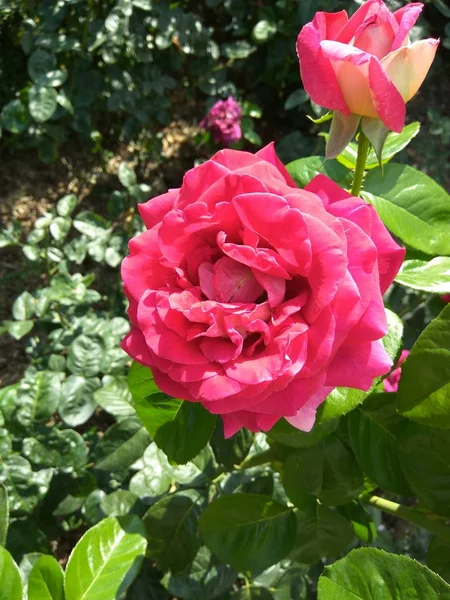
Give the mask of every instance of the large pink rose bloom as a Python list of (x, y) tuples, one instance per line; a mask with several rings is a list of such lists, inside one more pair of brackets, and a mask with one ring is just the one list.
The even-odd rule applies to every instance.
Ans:
[(382, 297), (395, 276), (404, 258), (404, 250), (395, 243), (371, 206), (350, 195), (325, 176), (319, 175), (303, 190), (297, 187), (270, 145), (255, 154), (224, 149), (186, 174), (180, 187), (138, 206), (147, 230), (129, 242), (130, 254), (122, 263), (122, 274), (132, 327), (122, 346), (131, 357), (152, 369), (157, 386), (171, 396), (202, 404), (209, 412), (222, 415), (226, 437), (245, 427), (253, 431), (268, 430), (283, 416), (296, 427), (308, 432), (314, 424), (316, 408), (336, 385), (369, 390), (375, 377), (388, 373), (392, 364), (380, 340), (388, 331)]
[(382, 0), (367, 0), (349, 20), (346, 10), (335, 13), (317, 12), (313, 21), (302, 28), (297, 41), (297, 49), (304, 88), (315, 103), (332, 110), (339, 110), (345, 115), (353, 114), (380, 119), (388, 129), (398, 132), (402, 130), (405, 120), (405, 105), (418, 91), (433, 61), (439, 40), (428, 39), (410, 43), (408, 34), (414, 25), (423, 7), (422, 3), (411, 3), (391, 14)]

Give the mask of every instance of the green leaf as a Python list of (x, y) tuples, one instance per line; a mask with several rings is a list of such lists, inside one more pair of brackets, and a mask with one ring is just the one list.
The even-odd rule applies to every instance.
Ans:
[(11, 455), (3, 458), (0, 462), (0, 483), (3, 483), (8, 493), (10, 514), (30, 514), (48, 490), (52, 474), (52, 470), (43, 470), (37, 473), (32, 471), (30, 463), (24, 458), (18, 455)]
[(1, 114), (1, 123), (6, 129), (12, 133), (17, 134), (21, 133), (27, 129), (30, 121), (30, 116), (26, 106), (18, 99), (11, 101), (3, 107)]
[(264, 20), (260, 20), (254, 27), (251, 34), (252, 40), (257, 44), (261, 44), (266, 43), (276, 34), (277, 30), (277, 23), (274, 21)]
[(31, 116), (39, 123), (47, 122), (54, 114), (57, 108), (57, 95), (55, 90), (50, 87), (40, 87), (32, 86), (29, 90), (29, 109)]
[(57, 70), (52, 70), (46, 73), (40, 77), (36, 82), (39, 86), (59, 87), (65, 83), (68, 77), (68, 72), (59, 69), (55, 69)]
[(132, 512), (135, 506), (138, 502), (138, 496), (128, 490), (120, 489), (107, 495), (101, 499), (100, 506), (104, 514), (110, 517), (124, 516)]
[(35, 298), (28, 292), (24, 291), (17, 297), (13, 304), (12, 309), (12, 313), (15, 320), (21, 321), (25, 321), (29, 319), (33, 316), (35, 308), (36, 302)]
[(3, 325), (8, 333), (16, 340), (20, 340), (22, 338), (33, 329), (34, 325), (34, 321), (30, 320), (25, 321), (4, 321)]
[(325, 437), (332, 433), (337, 428), (338, 420), (331, 420), (321, 424), (316, 423), (310, 432), (304, 432), (299, 430), (291, 425), (284, 419), (280, 419), (275, 425), (267, 434), (270, 438), (284, 445), (296, 448), (308, 448), (316, 445)]
[(399, 451), (400, 464), (411, 489), (424, 505), (432, 511), (443, 516), (450, 516), (450, 438), (447, 431), (434, 429), (412, 422), (406, 422), (399, 431), (397, 435)]
[(145, 530), (140, 520), (135, 515), (125, 517), (105, 519), (87, 531), (75, 547), (69, 559), (66, 570), (65, 585), (66, 600), (109, 600), (120, 597), (130, 585), (138, 573), (146, 550)]
[(352, 412), (348, 417), (349, 436), (354, 454), (362, 470), (380, 487), (402, 495), (412, 495), (399, 462), (396, 434), (400, 425), (406, 421), (396, 412), (396, 393), (377, 393), (367, 399), (365, 403)]
[(405, 261), (396, 277), (396, 281), (401, 284), (414, 289), (429, 292), (435, 294), (446, 294), (450, 293), (450, 257), (436, 257), (429, 261), (419, 260), (409, 260)]
[(237, 433), (227, 439), (224, 438), (223, 429), (223, 421), (218, 419), (210, 442), (217, 460), (221, 464), (225, 465), (228, 469), (232, 469), (234, 465), (241, 463), (248, 454), (254, 439), (254, 434), (250, 431), (244, 428), (240, 429)]
[(171, 398), (159, 390), (154, 381), (151, 370), (134, 362), (129, 372), (128, 381), (138, 415), (143, 424), (152, 436), (156, 444), (166, 453), (170, 460), (179, 464), (186, 463), (197, 455), (208, 442), (212, 434), (216, 420), (216, 415), (211, 415), (200, 404), (187, 402)]
[(58, 412), (65, 423), (71, 427), (76, 427), (84, 423), (91, 417), (95, 410), (96, 404), (93, 397), (93, 393), (101, 386), (100, 380), (96, 377), (92, 378), (87, 378), (77, 375), (71, 375), (63, 382)]
[(333, 557), (342, 553), (352, 541), (354, 536), (352, 526), (341, 514), (324, 505), (317, 504), (308, 509), (297, 513), (297, 536), (294, 547), (290, 555), (293, 560), (307, 564), (312, 564), (324, 557)]
[(402, 347), (403, 329), (403, 323), (398, 315), (388, 309), (385, 309), (388, 327), (388, 332), (382, 340), (385, 350), (394, 362), (397, 358)]
[(360, 494), (363, 489), (364, 478), (352, 454), (337, 436), (331, 434), (314, 447), (300, 449), (289, 456), (284, 465), (283, 472), (283, 485), (289, 497), (298, 507), (303, 508), (316, 504), (317, 497), (323, 505), (336, 505), (345, 504)]
[(170, 600), (169, 594), (160, 581), (160, 572), (149, 563), (144, 565), (139, 574), (130, 588), (127, 595), (126, 600)]
[(69, 218), (59, 216), (54, 219), (50, 225), (49, 229), (52, 236), (57, 242), (64, 240), (68, 233), (71, 227), (72, 223), (71, 219)]
[(450, 305), (448, 305), (426, 328), (419, 337), (406, 360), (402, 365), (402, 375), (399, 385), (397, 410), (409, 418), (427, 425), (439, 428), (450, 428), (450, 404), (449, 400), (450, 388)]
[[(168, 491), (172, 482), (173, 470), (163, 452), (159, 450), (155, 443), (151, 443), (144, 452), (143, 459), (143, 468), (136, 473), (129, 482), (129, 490), (141, 498), (156, 498), (162, 495)], [(189, 481), (194, 478), (192, 476)], [(197, 471), (194, 476), (198, 474)]]
[(128, 386), (127, 381), (125, 377), (115, 377), (106, 384), (94, 392), (94, 401), (107, 412), (113, 415), (116, 420), (119, 421), (134, 416), (136, 412), (132, 404), (132, 398)]
[(18, 395), (18, 410), (16, 414), (17, 421), (26, 428), (31, 428), (37, 423), (46, 423), (56, 411), (59, 403), (62, 398), (62, 390), (59, 375), (51, 371), (39, 371), (35, 375), (27, 376), (22, 380)]
[(293, 511), (289, 508), (269, 497), (257, 494), (235, 494), (217, 498), (208, 506), (200, 519), (200, 528), (207, 547), (223, 562), (241, 570), (260, 571), (280, 561), (291, 551), (295, 540), (295, 517)]
[(349, 388), (335, 388), (318, 408), (315, 423), (321, 425), (337, 419), (341, 416), (346, 414), (361, 404), (370, 393), (355, 389)]
[(428, 567), (440, 575), (445, 580), (450, 583), (450, 542), (436, 536), (432, 540), (428, 549), (427, 558), (427, 563)]
[(357, 500), (353, 500), (351, 503), (340, 506), (337, 509), (352, 526), (355, 534), (359, 539), (365, 543), (370, 544), (377, 538), (377, 528), (372, 518), (366, 509)]
[(22, 584), (19, 570), (17, 566), (8, 551), (4, 548), (0, 546), (0, 600), (22, 600)]
[(38, 83), (41, 77), (46, 75), (50, 71), (54, 71), (56, 64), (56, 56), (53, 54), (39, 48), (30, 55), (27, 66), (28, 72), (32, 80), (36, 83)]
[(5, 486), (0, 482), (0, 546), (6, 546), (6, 540), (7, 536), (9, 521), (9, 503), (8, 494)]
[(56, 207), (57, 212), (59, 216), (64, 217), (69, 217), (77, 206), (77, 197), (73, 194), (68, 194), (63, 197), (57, 202)]
[(311, 156), (313, 157), (302, 158), (289, 163), (286, 168), (300, 188), (304, 188), (317, 174), (325, 174), (334, 181), (345, 187), (346, 183), (349, 183), (351, 176), (349, 170), (344, 167), (335, 160), (327, 160), (321, 156)]
[(443, 188), (426, 175), (409, 166), (391, 163), (385, 167), (383, 176), (379, 170), (369, 172), (365, 180), (363, 197), (375, 206), (379, 215), (388, 229), (402, 240), (405, 244), (428, 254), (450, 255), (450, 238), (448, 234), (450, 225), (450, 198)]
[(163, 498), (154, 504), (143, 517), (143, 521), (146, 527), (148, 543), (148, 555), (153, 559), (160, 570), (176, 572), (184, 570), (192, 561), (196, 555), (201, 545), (198, 527), (198, 516), (195, 503), (187, 495), (175, 494)]
[(64, 576), (61, 567), (55, 559), (51, 556), (42, 556), (33, 567), (30, 573), (28, 583), (28, 600), (64, 600)]
[(110, 223), (105, 219), (99, 215), (91, 211), (83, 211), (78, 213), (72, 224), (76, 230), (85, 235), (92, 240), (104, 239), (110, 227)]
[(137, 181), (136, 175), (134, 170), (129, 164), (125, 162), (121, 162), (119, 166), (118, 173), (118, 177), (120, 182), (124, 187), (128, 188), (132, 186), (136, 185)]
[(70, 472), (79, 470), (86, 465), (88, 449), (82, 436), (74, 430), (59, 430), (53, 427), (48, 434), (37, 439), (33, 438), (24, 438), (22, 446), (22, 453), (31, 463), (43, 467), (51, 467), (58, 468), (63, 472)]
[(98, 337), (89, 337), (85, 335), (79, 335), (72, 343), (69, 350), (67, 361), (67, 368), (74, 374), (81, 374), (87, 377), (92, 377), (99, 373), (101, 369), (105, 353), (105, 347), (102, 339)]
[(318, 600), (443, 600), (450, 600), (450, 586), (443, 581), (440, 577), (421, 564), (408, 557), (392, 554), (373, 548), (361, 548), (352, 551), (345, 557), (330, 566), (325, 567), (324, 574), (319, 578), (318, 593)]
[(303, 88), (299, 88), (290, 94), (286, 100), (284, 104), (284, 110), (290, 110), (305, 103), (309, 97), (305, 90)]
[(127, 469), (138, 459), (142, 456), (145, 450), (152, 440), (145, 428), (134, 418), (130, 418), (117, 423), (109, 428), (99, 442), (95, 449), (92, 459), (97, 470), (115, 473), (119, 473)]
[(209, 550), (203, 545), (199, 550), (192, 563), (181, 573), (175, 575), (171, 574), (167, 584), (169, 592), (176, 597), (183, 598), (183, 600), (213, 600), (231, 588), (237, 577), (238, 573), (234, 570), (220, 563), (213, 558)]
[[(399, 152), (407, 146), (410, 142), (420, 131), (420, 122), (413, 122), (404, 127), (401, 133), (389, 132), (383, 148), (383, 156), (382, 165), (386, 164)], [(356, 165), (357, 153), (358, 147), (356, 143), (351, 142), (337, 158), (340, 163), (349, 169), (354, 169)], [(366, 162), (365, 169), (369, 170), (379, 167), (379, 161), (373, 148), (369, 152)]]

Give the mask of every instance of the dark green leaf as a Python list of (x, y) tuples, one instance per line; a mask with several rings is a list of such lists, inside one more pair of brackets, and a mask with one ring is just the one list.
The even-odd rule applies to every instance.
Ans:
[(42, 123), (48, 121), (54, 114), (57, 108), (57, 95), (55, 90), (51, 87), (40, 87), (32, 86), (29, 90), (29, 110), (31, 115), (37, 122)]
[(333, 421), (349, 412), (361, 404), (370, 393), (355, 389), (347, 388), (335, 388), (318, 408), (316, 420), (316, 425), (321, 425)]
[(427, 558), (427, 563), (428, 567), (440, 575), (445, 580), (450, 584), (450, 545), (449, 541), (443, 539), (435, 536), (432, 540), (428, 549)]
[(144, 451), (151, 441), (151, 439), (146, 429), (135, 419), (131, 418), (122, 421), (109, 428), (99, 442), (91, 459), (95, 462), (96, 469), (108, 472), (119, 473), (127, 469), (138, 459), (143, 455)]
[(286, 100), (284, 106), (284, 110), (290, 110), (305, 103), (309, 97), (303, 88), (299, 88), (290, 94)]
[(28, 583), (28, 600), (64, 600), (64, 576), (61, 567), (53, 556), (42, 556), (33, 567), (30, 573)]
[(152, 565), (143, 563), (144, 565), (139, 574), (130, 588), (126, 597), (126, 600), (170, 600), (169, 594), (160, 581), (161, 576), (158, 570)]
[(399, 386), (397, 409), (409, 418), (427, 425), (439, 428), (450, 428), (450, 404), (449, 400), (450, 388), (450, 304), (428, 326), (419, 337), (406, 360), (402, 365), (402, 375)]
[(106, 516), (112, 517), (123, 516), (131, 513), (138, 502), (138, 497), (129, 490), (119, 489), (103, 497), (100, 503), (101, 509)]
[(351, 503), (339, 506), (337, 510), (341, 514), (350, 522), (357, 537), (365, 543), (372, 544), (377, 537), (377, 528), (372, 518), (368, 512), (357, 500), (353, 500)]
[(42, 49), (36, 49), (30, 56), (28, 60), (28, 72), (32, 80), (36, 83), (40, 80), (41, 77), (54, 70), (56, 65), (56, 56), (53, 54)]
[(399, 450), (400, 464), (411, 489), (426, 507), (438, 514), (444, 516), (450, 516), (450, 438), (447, 431), (428, 428), (417, 423), (408, 422), (403, 424), (397, 435)]
[(396, 393), (379, 393), (373, 395), (361, 406), (348, 415), (348, 425), (351, 444), (356, 458), (361, 468), (378, 486), (402, 495), (412, 495), (399, 462), (396, 434), (399, 426), (405, 421), (396, 411)]
[(17, 566), (8, 551), (4, 548), (0, 546), (0, 600), (22, 600), (22, 584), (19, 570)]
[(59, 374), (49, 371), (40, 371), (33, 375), (27, 376), (22, 380), (17, 399), (18, 408), (16, 416), (17, 421), (26, 428), (31, 428), (37, 423), (46, 423), (56, 411), (59, 403), (62, 398), (62, 391)]
[(384, 175), (378, 170), (369, 172), (365, 180), (363, 196), (376, 208), (378, 213), (388, 229), (402, 240), (405, 244), (428, 254), (450, 255), (450, 238), (448, 234), (450, 225), (450, 198), (443, 188), (426, 175), (409, 166), (391, 163), (384, 168)]
[(0, 483), (3, 483), (8, 493), (10, 513), (26, 514), (31, 513), (38, 503), (48, 490), (52, 474), (52, 470), (42, 470), (38, 472), (33, 472), (30, 463), (24, 458), (18, 455), (11, 455), (4, 458), (0, 461)]
[(285, 166), (300, 188), (304, 188), (317, 174), (325, 174), (334, 181), (344, 186), (350, 179), (350, 171), (344, 167), (335, 160), (327, 160), (322, 156), (311, 156), (313, 157), (301, 158), (290, 163)]
[(336, 428), (338, 424), (338, 420), (331, 420), (321, 424), (315, 424), (310, 432), (304, 432), (299, 430), (291, 425), (284, 419), (280, 419), (275, 425), (267, 434), (270, 438), (284, 445), (296, 448), (308, 448), (317, 444), (325, 437), (332, 433)]
[(134, 475), (131, 480), (128, 488), (140, 498), (156, 498), (168, 491), (172, 480), (172, 470), (163, 452), (153, 443), (148, 446), (144, 453), (143, 460), (143, 468)]
[(237, 577), (238, 572), (220, 563), (213, 558), (209, 550), (203, 545), (199, 550), (192, 563), (182, 573), (175, 575), (171, 575), (168, 581), (168, 590), (173, 596), (183, 598), (183, 600), (212, 600), (223, 593), (230, 589)]
[(66, 600), (109, 600), (120, 597), (130, 585), (138, 573), (142, 562), (147, 544), (145, 538), (145, 530), (140, 520), (135, 515), (118, 518), (111, 517), (103, 520), (85, 533), (74, 549), (69, 559), (66, 570), (65, 585)]
[(235, 568), (256, 571), (262, 570), (278, 562), (288, 554), (292, 548), (295, 538), (295, 517), (292, 510), (269, 497), (256, 494), (234, 494), (216, 499), (207, 508), (200, 519), (201, 532), (208, 547), (221, 561)]
[(224, 439), (223, 428), (223, 421), (218, 419), (211, 440), (211, 445), (217, 460), (221, 464), (230, 469), (244, 460), (249, 451), (254, 439), (254, 434), (247, 429), (243, 428), (228, 439)]
[(9, 521), (9, 503), (8, 494), (5, 486), (0, 482), (0, 546), (6, 546), (6, 540), (7, 536)]
[(435, 294), (446, 294), (450, 293), (450, 257), (437, 257), (429, 261), (417, 260), (408, 260), (404, 262), (401, 269), (396, 278), (397, 282), (405, 286)]
[(450, 600), (450, 587), (438, 576), (421, 564), (408, 557), (391, 554), (372, 548), (361, 548), (353, 551), (342, 559), (327, 567), (319, 580), (318, 593), (318, 600), (439, 600)]
[(20, 133), (26, 130), (30, 121), (30, 117), (27, 108), (20, 100), (16, 99), (16, 100), (11, 101), (3, 107), (1, 114), (1, 123), (9, 132), (16, 134)]
[(183, 571), (192, 561), (200, 548), (201, 543), (198, 528), (198, 518), (196, 506), (190, 498), (180, 493), (162, 498), (148, 510), (143, 519), (147, 530), (148, 548), (148, 554), (156, 563), (159, 569), (163, 571), (171, 570), (173, 572)]
[(88, 449), (82, 436), (74, 430), (65, 430), (61, 431), (53, 427), (48, 434), (40, 439), (30, 438), (23, 439), (22, 453), (33, 464), (43, 467), (52, 467), (61, 469), (64, 472), (70, 472), (78, 470), (86, 465)]
[(87, 378), (77, 375), (70, 375), (63, 383), (62, 388), (61, 399), (58, 411), (61, 417), (68, 426), (75, 427), (84, 423), (91, 417), (97, 407), (93, 398), (93, 394), (101, 385), (100, 381), (97, 377)]
[(39, 86), (59, 87), (65, 83), (68, 77), (68, 72), (59, 69), (55, 69), (57, 70), (52, 70), (46, 73), (40, 77), (36, 82)]
[(297, 536), (294, 547), (290, 556), (297, 561), (308, 564), (312, 564), (324, 557), (334, 557), (342, 553), (352, 541), (354, 536), (353, 529), (349, 522), (339, 513), (324, 505), (317, 504), (308, 509), (297, 513)]
[(360, 494), (363, 488), (363, 476), (352, 454), (336, 435), (332, 434), (313, 447), (300, 449), (290, 455), (284, 465), (283, 472), (283, 484), (289, 497), (298, 507), (303, 508), (316, 504), (317, 497), (323, 505), (336, 505), (345, 504)]

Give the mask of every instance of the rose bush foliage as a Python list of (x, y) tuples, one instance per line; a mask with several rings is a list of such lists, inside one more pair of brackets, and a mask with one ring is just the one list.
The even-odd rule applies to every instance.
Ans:
[(147, 231), (130, 241), (130, 255), (122, 262), (122, 274), (132, 328), (121, 346), (136, 360), (151, 367), (158, 387), (174, 397), (201, 403), (209, 411), (222, 416), (227, 437), (244, 427), (254, 431), (270, 429), (282, 416), (298, 428), (307, 431), (313, 426), (316, 408), (336, 385), (369, 390), (375, 377), (388, 373), (392, 364), (380, 340), (388, 332), (382, 295), (391, 284), (404, 258), (404, 250), (395, 243), (371, 206), (350, 195), (322, 174), (314, 178), (304, 190), (298, 188), (270, 145), (255, 154), (229, 150), (219, 151), (212, 159), (186, 173), (180, 189), (174, 189), (139, 206)]
[(410, 43), (409, 32), (415, 24), (423, 7), (422, 3), (411, 3), (392, 13), (381, 0), (367, 0), (349, 20), (346, 10), (334, 13), (317, 12), (312, 22), (302, 28), (297, 41), (297, 49), (304, 88), (315, 102), (321, 106), (339, 111), (345, 115), (355, 114), (372, 118), (379, 118), (388, 129), (400, 132), (404, 126), (406, 112), (405, 105), (416, 93), (424, 80), (433, 61), (439, 41), (435, 39), (428, 39)]

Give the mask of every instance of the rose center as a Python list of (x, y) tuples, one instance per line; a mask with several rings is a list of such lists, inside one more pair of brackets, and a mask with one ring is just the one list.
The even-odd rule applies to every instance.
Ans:
[(251, 268), (228, 257), (225, 256), (213, 263), (204, 262), (199, 266), (198, 273), (201, 290), (205, 297), (211, 300), (224, 303), (255, 303), (265, 292), (264, 288), (259, 284), (254, 275)]

